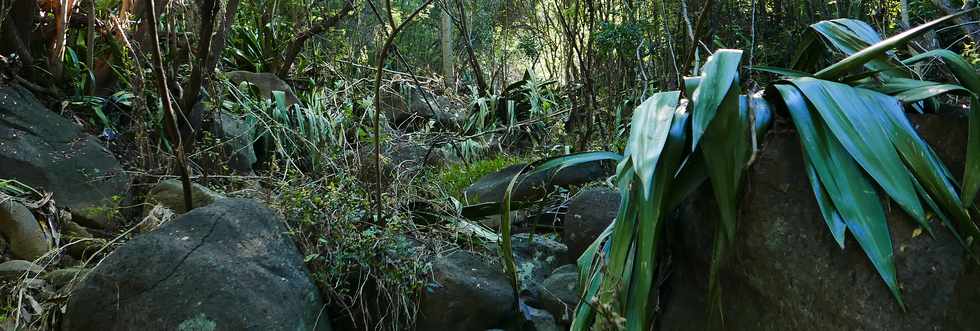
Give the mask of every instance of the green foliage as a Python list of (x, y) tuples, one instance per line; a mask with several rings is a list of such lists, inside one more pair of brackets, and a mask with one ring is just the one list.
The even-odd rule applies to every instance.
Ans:
[[(428, 280), (428, 267), (420, 257), (424, 250), (413, 238), (411, 219), (394, 213), (383, 228), (363, 220), (369, 207), (369, 194), (353, 176), (339, 176), (325, 181), (309, 181), (295, 172), (286, 170), (287, 178), (278, 183), (273, 203), (290, 223), (290, 233), (304, 255), (314, 280), (328, 298), (338, 307), (375, 315), (358, 316), (356, 323), (365, 323), (364, 329), (382, 328), (395, 330), (407, 328), (400, 323), (412, 323), (418, 295)], [(371, 306), (377, 311), (360, 311), (357, 307)], [(374, 293), (362, 292), (367, 283)]]
[[(968, 247), (980, 233), (957, 193), (953, 177), (905, 117), (901, 100), (919, 101), (950, 92), (976, 91), (970, 88), (910, 79), (893, 55), (886, 55), (905, 41), (956, 16), (950, 15), (883, 41), (870, 26), (852, 19), (815, 23), (810, 37), (822, 36), (834, 50), (847, 54), (846, 58), (812, 75), (796, 70), (769, 68), (763, 70), (791, 76), (767, 89), (766, 99), (788, 110), (799, 134), (805, 153), (806, 171), (821, 211), (831, 233), (842, 249), (847, 229), (855, 237), (898, 302), (904, 309), (887, 221), (873, 183), (883, 188), (919, 225), (931, 232), (921, 200), (959, 237), (964, 232)], [(708, 286), (709, 316), (714, 322), (723, 323), (721, 302), (720, 269), (735, 238), (736, 199), (743, 170), (751, 156), (749, 137), (756, 132), (750, 119), (757, 106), (769, 107), (765, 100), (738, 94), (739, 51), (722, 50), (709, 57), (699, 77), (685, 79), (685, 88), (691, 100), (676, 101), (680, 92), (660, 92), (636, 108), (624, 158), (617, 170), (617, 184), (623, 197), (616, 222), (579, 259), (580, 285), (584, 297), (577, 308), (572, 330), (624, 328), (628, 330), (647, 330), (652, 322), (647, 303), (658, 262), (657, 245), (662, 236), (661, 219), (688, 190), (686, 182), (699, 183), (705, 176), (691, 173), (707, 173), (722, 215), (717, 228)], [(955, 70), (967, 62), (951, 52), (932, 52), (912, 59), (908, 63), (934, 56), (946, 56), (961, 83), (972, 86), (980, 81), (972, 70)], [(869, 71), (856, 76), (876, 78), (875, 89), (894, 95), (832, 81), (865, 67)], [(967, 173), (964, 195), (971, 197), (971, 175)], [(692, 126), (686, 126), (687, 109), (691, 109)], [(808, 50), (818, 47), (812, 40), (804, 40)], [(972, 140), (968, 145), (968, 160), (974, 156)], [(670, 147), (692, 143), (693, 150)], [(670, 193), (674, 180), (681, 195)]]
[(466, 187), (475, 182), (480, 178), (488, 174), (495, 172), (512, 165), (529, 161), (527, 156), (515, 156), (503, 154), (499, 154), (491, 158), (475, 161), (471, 163), (454, 164), (434, 175), (434, 182), (446, 192), (461, 201), (463, 201), (462, 192)]

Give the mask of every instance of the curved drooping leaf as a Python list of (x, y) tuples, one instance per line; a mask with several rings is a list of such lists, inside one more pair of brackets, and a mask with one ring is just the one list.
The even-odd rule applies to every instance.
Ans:
[(875, 92), (829, 81), (810, 78), (800, 78), (790, 80), (806, 97), (837, 139), (865, 171), (907, 212), (920, 223), (925, 223), (925, 213), (919, 200), (907, 169), (893, 146), (888, 133), (881, 128), (873, 111), (879, 106), (862, 97), (860, 91)]
[(632, 163), (642, 187), (642, 191), (645, 198), (649, 197), (653, 178), (662, 150), (665, 146), (680, 95), (678, 91), (656, 93), (641, 104), (635, 111), (632, 119), (631, 130), (626, 149), (624, 154), (632, 159)]
[(623, 156), (617, 153), (602, 151), (594, 151), (592, 152), (583, 152), (557, 156), (539, 161), (532, 171), (528, 172), (525, 176), (529, 177), (539, 173), (548, 172), (556, 174), (566, 168), (586, 163), (606, 160), (618, 162), (622, 160)]
[[(513, 189), (518, 180), (522, 174), (531, 169), (532, 165), (528, 164), (521, 168), (510, 180), (504, 194), (501, 204), (501, 217), (500, 234), (501, 238), (500, 243), (500, 254), (507, 274), (511, 284), (515, 300), (519, 299), (519, 293), (520, 285), (516, 270), (516, 262), (513, 253), (513, 248), (511, 240), (511, 226), (512, 222), (511, 215), (511, 197)], [(514, 306), (518, 306), (518, 302), (514, 301)]]
[(846, 223), (834, 205), (828, 193), (819, 179), (819, 177), (808, 156), (804, 155), (804, 162), (810, 184), (813, 191), (822, 215), (835, 241), (841, 249), (845, 248)]
[[(955, 185), (948, 176), (949, 172), (941, 160), (932, 149), (917, 133), (903, 112), (901, 104), (891, 97), (867, 90), (857, 89), (864, 99), (876, 107), (868, 109), (871, 114), (879, 116), (877, 122), (885, 130), (891, 134), (893, 144), (914, 175), (913, 180), (915, 185), (920, 185), (927, 194), (923, 195), (924, 199), (935, 203), (943, 209), (934, 208), (937, 214), (949, 215), (960, 224), (961, 231), (967, 231), (969, 235), (974, 236), (980, 235), (980, 231), (970, 219), (968, 212), (957, 195)], [(923, 228), (930, 229), (928, 222), (922, 224)]]
[(959, 85), (905, 78), (892, 78), (887, 80), (882, 81), (871, 79), (866, 79), (860, 82), (858, 86), (876, 91), (882, 93), (894, 96), (902, 102), (909, 103), (922, 100), (943, 94), (954, 92), (963, 92), (969, 95), (970, 91)]
[[(873, 44), (881, 42), (880, 36), (874, 29), (863, 22), (849, 19), (836, 19), (814, 23), (809, 27), (828, 40), (831, 46), (848, 56), (855, 54)], [(891, 61), (891, 48), (884, 52), (868, 59), (864, 67), (871, 71), (878, 72), (886, 79), (907, 77), (909, 76), (905, 70), (898, 69), (895, 63)]]
[(735, 83), (738, 72), (738, 67), (742, 54), (742, 50), (721, 49), (708, 58), (702, 71), (702, 79), (691, 97), (692, 111), (692, 151), (696, 148), (705, 132), (715, 117), (719, 107), (728, 95), (733, 86), (739, 86)]
[(720, 228), (725, 237), (730, 240), (734, 239), (736, 212), (737, 214), (736, 197), (743, 170), (748, 159), (750, 146), (748, 130), (748, 107), (742, 104), (747, 102), (746, 97), (740, 97), (737, 91), (737, 87), (733, 86), (717, 109), (718, 114), (704, 136), (704, 143), (701, 148), (706, 167), (721, 214)]
[(840, 61), (817, 72), (813, 77), (821, 79), (834, 79), (839, 77), (848, 71), (862, 66), (876, 58), (880, 58), (885, 53), (897, 47), (911, 39), (931, 30), (937, 26), (964, 14), (975, 10), (971, 9), (948, 15), (913, 28), (867, 47), (863, 48)]
[[(792, 118), (804, 148), (805, 158), (816, 174), (822, 187), (813, 190), (826, 189), (837, 213), (844, 221), (898, 302), (904, 306), (898, 286), (893, 255), (893, 249), (885, 215), (873, 186), (863, 175), (858, 164), (845, 149), (824, 122), (814, 115), (812, 104), (807, 102), (799, 89), (791, 85), (777, 85), (775, 86)], [(836, 219), (825, 219), (834, 232)], [(834, 217), (834, 212), (823, 216)]]
[[(973, 205), (980, 190), (980, 112), (980, 99), (972, 97), (969, 118), (969, 130), (967, 144), (967, 155), (966, 166), (963, 178), (962, 202), (965, 208)], [(903, 61), (904, 64), (913, 64), (924, 60), (936, 58), (941, 59), (963, 86), (973, 92), (975, 96), (980, 96), (980, 77), (969, 62), (960, 55), (946, 49), (939, 49), (926, 52), (912, 57)]]

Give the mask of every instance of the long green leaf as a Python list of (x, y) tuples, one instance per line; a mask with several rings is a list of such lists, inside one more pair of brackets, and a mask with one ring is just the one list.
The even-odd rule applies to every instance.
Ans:
[[(921, 184), (927, 194), (924, 199), (933, 201), (943, 209), (934, 211), (938, 214), (949, 215), (960, 224), (961, 230), (968, 231), (971, 236), (976, 236), (980, 233), (975, 224), (971, 221), (967, 210), (962, 207), (962, 203), (956, 192), (955, 185), (947, 175), (949, 172), (941, 160), (931, 148), (917, 133), (903, 112), (900, 104), (892, 98), (872, 91), (859, 89), (858, 92), (870, 103), (878, 106), (873, 109), (869, 109), (870, 113), (879, 116), (878, 122), (884, 130), (891, 133), (892, 142), (914, 175), (915, 184)], [(926, 222), (921, 225), (931, 232), (930, 225)]]
[[(969, 118), (969, 131), (967, 141), (967, 158), (963, 181), (962, 204), (966, 207), (971, 207), (975, 202), (977, 195), (980, 190), (980, 99), (972, 97)], [(925, 52), (902, 62), (906, 64), (913, 64), (927, 59), (938, 58), (942, 60), (962, 85), (973, 92), (975, 96), (980, 96), (980, 76), (976, 72), (973, 66), (960, 55), (948, 50), (942, 49)]]
[(528, 177), (545, 172), (550, 172), (556, 174), (566, 168), (586, 163), (606, 160), (620, 162), (624, 156), (616, 153), (603, 151), (595, 151), (593, 152), (585, 152), (563, 155), (542, 160), (537, 163), (533, 170), (527, 173), (524, 177)]
[[(855, 54), (875, 43), (881, 42), (880, 36), (874, 29), (863, 22), (849, 19), (838, 19), (834, 20), (823, 21), (810, 25), (812, 29), (824, 37), (834, 48), (848, 56)], [(862, 65), (871, 71), (878, 72), (883, 78), (908, 77), (906, 70), (897, 66), (894, 62), (890, 61), (889, 50), (870, 58)]]
[(871, 177), (907, 212), (915, 219), (925, 223), (925, 214), (917, 195), (909, 174), (891, 141), (888, 133), (881, 128), (876, 114), (872, 113), (878, 105), (867, 100), (861, 96), (860, 91), (873, 92), (838, 83), (810, 78), (800, 78), (790, 80), (806, 97), (837, 139)]
[(663, 150), (654, 178), (653, 190), (647, 199), (641, 201), (638, 216), (638, 222), (639, 226), (636, 238), (636, 257), (633, 265), (634, 269), (630, 281), (628, 301), (626, 312), (626, 324), (627, 330), (643, 331), (649, 329), (649, 300), (655, 277), (656, 266), (657, 248), (662, 231), (662, 219), (665, 212), (663, 205), (665, 195), (670, 188), (675, 174), (681, 163), (686, 145), (687, 132), (686, 131), (688, 115), (684, 110), (674, 112), (668, 139)]
[[(713, 253), (710, 266), (708, 290), (708, 313), (713, 325), (717, 323), (720, 327), (724, 322), (721, 305), (720, 273), (722, 264), (726, 259), (728, 248), (734, 241), (736, 226), (738, 189), (744, 169), (750, 155), (748, 97), (738, 95), (738, 79), (734, 78), (724, 98), (717, 108), (717, 115), (705, 132), (701, 149), (721, 217), (716, 229)], [(705, 88), (703, 83), (699, 90)], [(709, 75), (704, 79), (710, 79)]]
[(795, 78), (798, 77), (806, 77), (812, 74), (801, 71), (786, 68), (767, 66), (753, 66), (751, 70), (766, 72), (779, 75), (785, 77)]
[(641, 104), (635, 111), (632, 119), (631, 130), (625, 153), (632, 159), (632, 163), (641, 184), (644, 198), (648, 198), (650, 193), (654, 171), (656, 167), (671, 128), (671, 124), (679, 99), (680, 91), (656, 93)]
[[(524, 165), (521, 170), (512, 177), (508, 184), (501, 202), (501, 212), (502, 210), (500, 232), (501, 237), (500, 246), (500, 252), (505, 271), (511, 283), (512, 288), (515, 300), (519, 297), (519, 283), (516, 270), (516, 262), (513, 254), (513, 250), (511, 234), (511, 227), (512, 223), (510, 206), (512, 192), (515, 185), (522, 174), (529, 170), (531, 165)], [(514, 307), (518, 306), (518, 302), (514, 301)]]
[(821, 182), (817, 173), (808, 157), (804, 153), (804, 162), (809, 180), (820, 210), (823, 217), (835, 241), (841, 249), (845, 248), (846, 223), (834, 205), (829, 195)]
[[(904, 305), (899, 291), (893, 255), (893, 249), (885, 215), (873, 186), (863, 175), (857, 163), (834, 136), (825, 123), (813, 115), (812, 107), (804, 98), (799, 89), (791, 85), (775, 85), (776, 89), (783, 99), (796, 127), (806, 154), (805, 160), (809, 162), (841, 217), (844, 221), (900, 305)], [(836, 221), (831, 219), (826, 221), (831, 224)]]
[(814, 77), (821, 79), (834, 79), (839, 77), (848, 71), (862, 66), (872, 60), (881, 56), (887, 52), (916, 37), (950, 20), (974, 10), (974, 8), (949, 15), (943, 17), (921, 25), (874, 44), (848, 56), (842, 60), (817, 72)]
[(727, 92), (734, 87), (738, 88), (738, 84), (733, 84), (736, 80), (738, 69), (742, 54), (742, 50), (721, 49), (708, 58), (703, 69), (701, 81), (691, 98), (691, 102), (693, 106), (692, 117), (692, 151), (693, 151), (716, 115), (718, 108), (729, 93)]

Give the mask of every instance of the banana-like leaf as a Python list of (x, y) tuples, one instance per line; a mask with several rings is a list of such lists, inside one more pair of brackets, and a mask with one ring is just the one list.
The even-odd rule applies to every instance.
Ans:
[(704, 143), (701, 147), (707, 170), (718, 205), (721, 212), (721, 221), (720, 225), (721, 233), (730, 241), (734, 240), (735, 228), (735, 220), (737, 211), (736, 197), (743, 170), (749, 154), (747, 152), (750, 147), (748, 132), (749, 127), (747, 107), (747, 99), (738, 94), (737, 81), (733, 80), (727, 94), (717, 108), (718, 114), (704, 135)]
[(848, 71), (863, 66), (870, 61), (879, 58), (887, 52), (897, 47), (911, 39), (917, 37), (941, 24), (974, 10), (974, 8), (949, 15), (940, 18), (913, 28), (867, 47), (863, 48), (840, 61), (817, 72), (814, 77), (821, 79), (834, 79), (839, 77)]
[[(966, 208), (974, 205), (980, 186), (980, 113), (980, 99), (972, 97), (969, 118), (969, 131), (967, 143), (967, 154), (966, 167), (963, 179), (962, 203)], [(912, 64), (929, 59), (937, 58), (942, 60), (962, 85), (971, 91), (976, 96), (980, 96), (980, 77), (969, 62), (960, 55), (948, 50), (942, 49), (929, 51), (903, 61), (906, 64)]]
[(851, 155), (901, 207), (920, 223), (925, 223), (925, 213), (918, 198), (908, 170), (902, 162), (891, 141), (888, 133), (881, 128), (876, 115), (872, 113), (877, 105), (862, 97), (860, 91), (871, 91), (833, 82), (810, 78), (800, 78), (790, 80), (806, 97), (837, 139)]
[(635, 111), (632, 119), (631, 130), (625, 153), (624, 154), (630, 157), (642, 188), (644, 199), (649, 198), (654, 173), (671, 129), (671, 122), (674, 117), (680, 95), (678, 91), (656, 93), (641, 104)]
[(635, 229), (639, 226), (636, 222), (639, 205), (642, 200), (642, 196), (639, 185), (631, 185), (636, 175), (632, 165), (631, 158), (625, 158), (621, 163), (621, 172), (616, 175), (620, 178), (618, 185), (621, 195), (621, 200), (616, 224), (610, 236), (609, 247), (606, 254), (604, 275), (599, 292), (603, 294), (599, 299), (598, 303), (612, 307), (618, 298), (626, 298), (626, 290), (623, 284), (627, 284), (632, 270), (630, 254), (634, 246)]
[(904, 91), (894, 95), (895, 98), (904, 103), (912, 103), (928, 99), (939, 95), (957, 92), (963, 92), (972, 93), (961, 86), (954, 84), (938, 84), (940, 85), (925, 86)]
[(712, 122), (725, 98), (729, 95), (729, 90), (738, 87), (736, 81), (739, 63), (742, 55), (742, 50), (722, 49), (710, 56), (702, 71), (702, 79), (690, 99), (693, 106), (692, 115), (692, 152)]
[[(900, 305), (904, 305), (899, 291), (893, 253), (893, 249), (885, 215), (873, 186), (864, 176), (854, 158), (849, 154), (824, 122), (814, 115), (813, 108), (798, 88), (792, 85), (777, 85), (775, 86), (792, 118), (803, 145), (806, 158), (816, 173), (822, 186), (826, 191), (839, 215), (844, 221)], [(830, 219), (828, 223), (833, 224), (836, 220)]]

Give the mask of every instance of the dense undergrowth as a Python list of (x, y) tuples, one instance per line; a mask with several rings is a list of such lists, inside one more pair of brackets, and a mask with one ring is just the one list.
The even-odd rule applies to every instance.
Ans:
[[(421, 11), (417, 24), (408, 24), (387, 63), (374, 63), (393, 27), (426, 1), (397, 1), (392, 9), (356, 2), (218, 2), (220, 15), (239, 7), (238, 20), (209, 22), (219, 32), (195, 37), (202, 9), (179, 1), (160, 7), (162, 61), (151, 60), (137, 14), (99, 0), (92, 11), (93, 27), (61, 30), (65, 57), (49, 70), (20, 56), (0, 58), (0, 84), (26, 84), (53, 110), (73, 120), (108, 147), (133, 177), (132, 197), (119, 197), (120, 208), (98, 211), (119, 220), (121, 228), (98, 232), (97, 249), (76, 265), (91, 268), (148, 222), (141, 201), (151, 187), (188, 169), (189, 179), (229, 196), (261, 199), (281, 213), (336, 321), (358, 329), (406, 330), (414, 323), (421, 294), (430, 278), (431, 257), (466, 248), (501, 261), (516, 290), (521, 285), (509, 242), (513, 207), (509, 197), (490, 206), (502, 222), (489, 228), (464, 216), (470, 205), (462, 191), (483, 176), (517, 164), (530, 164), (511, 183), (537, 171), (554, 171), (583, 160), (621, 160), (616, 177), (593, 186), (615, 186), (625, 197), (616, 221), (578, 261), (582, 298), (572, 328), (647, 330), (654, 323), (649, 294), (667, 252), (657, 250), (665, 237), (662, 220), (705, 180), (709, 181), (722, 212), (709, 286), (711, 318), (716, 318), (722, 297), (717, 272), (730, 258), (743, 171), (752, 163), (766, 125), (776, 112), (793, 121), (802, 138), (813, 191), (836, 242), (841, 245), (847, 232), (856, 238), (898, 302), (902, 302), (885, 221), (874, 190), (880, 189), (931, 233), (926, 210), (970, 245), (976, 237), (974, 198), (980, 179), (977, 58), (976, 43), (955, 44), (962, 52), (901, 47), (944, 24), (928, 41), (945, 42), (960, 24), (953, 15), (928, 28), (900, 27), (891, 2), (880, 9), (859, 1), (810, 9), (809, 19), (797, 17), (802, 7), (759, 3), (771, 24), (757, 29), (772, 40), (756, 42), (756, 2), (751, 2), (752, 23), (714, 26), (706, 33), (704, 12), (691, 24), (685, 2), (669, 5), (686, 16), (644, 14), (668, 9), (668, 4), (621, 2), (604, 9), (605, 22), (594, 22), (595, 16), (563, 11), (559, 1), (542, 4), (440, 1), (435, 8), (448, 8), (450, 28), (465, 35), (455, 54), (467, 68), (449, 77), (435, 69), (438, 10)], [(935, 112), (943, 106), (972, 107), (968, 172), (951, 175), (904, 119), (903, 111)], [(22, 298), (38, 292), (25, 280), (1, 287), (0, 317), (21, 316), (22, 310), (36, 313), (27, 325), (42, 329), (56, 325), (62, 300), (46, 301), (36, 307)], [(40, 191), (0, 177), (0, 198), (12, 197), (55, 209)], [(200, 59), (194, 43), (209, 38), (224, 39), (215, 59)], [(579, 188), (569, 188), (532, 205), (558, 209)], [(240, 136), (217, 135), (222, 115), (247, 126)], [(940, 16), (938, 9), (914, 0), (915, 23)], [(236, 169), (226, 160), (245, 149), (253, 151), (250, 169)], [(725, 4), (732, 20), (744, 20), (746, 3)], [(775, 23), (801, 28), (816, 22), (801, 41)], [(58, 249), (37, 262), (43, 265), (67, 265)], [(839, 15), (874, 19), (867, 23), (855, 20), (818, 21)], [(197, 87), (191, 77), (201, 68), (211, 69)], [(243, 71), (269, 74), (263, 79), (238, 79)], [(900, 31), (899, 40), (882, 38), (878, 33)], [(162, 92), (154, 78), (168, 81), (172, 90)], [(174, 114), (164, 104), (171, 94), (178, 108)], [(854, 114), (855, 109), (882, 115), (865, 118)], [(205, 91), (194, 98), (184, 94), (195, 87)], [(481, 63), (491, 63), (490, 75), (479, 70)], [(381, 73), (378, 96), (372, 78)], [(788, 41), (800, 42), (794, 55)]]

